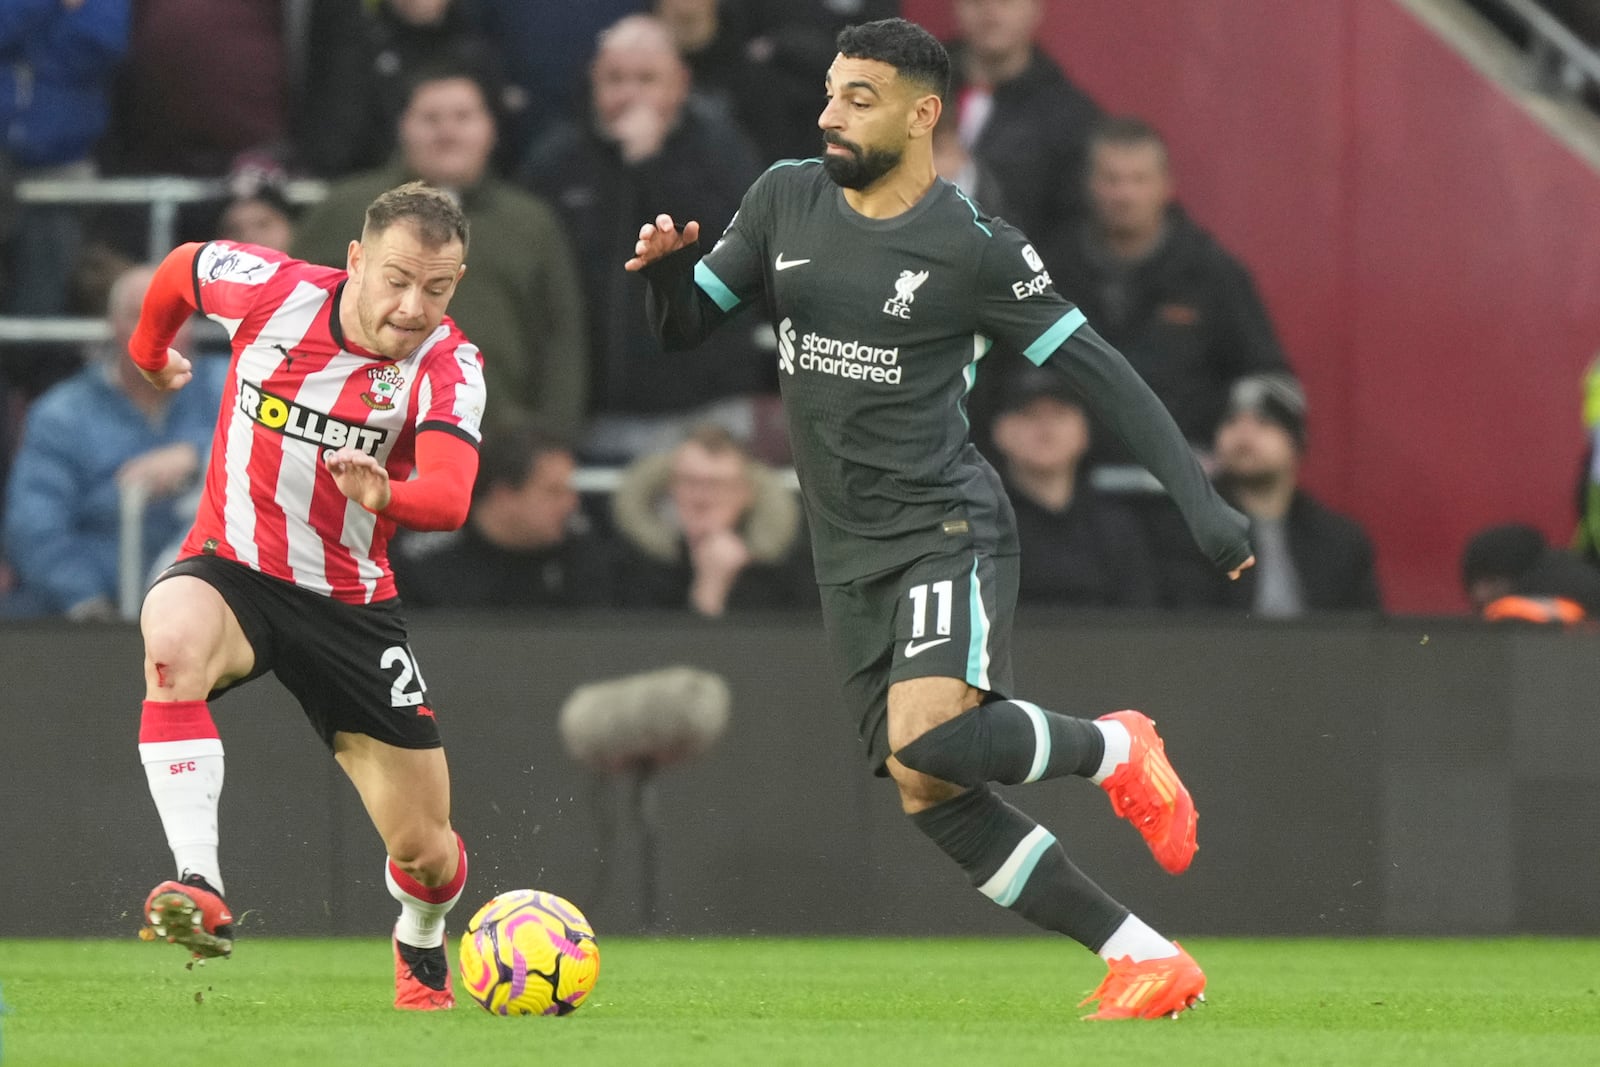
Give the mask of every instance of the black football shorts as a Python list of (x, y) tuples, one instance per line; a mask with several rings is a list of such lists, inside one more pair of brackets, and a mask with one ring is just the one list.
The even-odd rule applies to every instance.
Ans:
[(847, 708), (856, 721), (873, 771), (882, 776), (889, 753), (887, 733), (887, 694), (892, 683), (916, 677), (952, 677), (998, 698), (1008, 697), (1012, 691), (1011, 632), (1018, 591), (1020, 560), (1016, 555), (996, 556), (972, 549), (926, 556), (908, 565), (843, 584), (820, 586), (824, 622), (835, 663), (842, 681)]
[(250, 675), (210, 693), (212, 699), (271, 670), (298, 701), (315, 730), (331, 750), (336, 731), (363, 734), (399, 748), (422, 749), (442, 746), (432, 705), (409, 642), (398, 599), (366, 605), (347, 604), (257, 571), (242, 563), (203, 554), (182, 560), (163, 571), (157, 582), (183, 574), (199, 578), (218, 590), (232, 611), (254, 652), (255, 662)]

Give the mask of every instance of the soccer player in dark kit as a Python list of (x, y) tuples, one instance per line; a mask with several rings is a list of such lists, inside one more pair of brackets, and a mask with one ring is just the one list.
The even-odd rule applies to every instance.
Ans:
[(688, 349), (743, 306), (763, 299), (774, 324), (794, 461), (810, 524), (826, 629), (871, 766), (894, 779), (911, 822), (955, 861), (982, 893), (1041, 927), (1069, 935), (1108, 961), (1108, 976), (1083, 1004), (1098, 1002), (1097, 1019), (1174, 1016), (1201, 999), (1206, 979), (1193, 958), (1114, 900), (1072, 864), (1052, 834), (991, 791), (990, 783), (1016, 784), (1065, 775), (1085, 776), (1108, 792), (1114, 811), (1137, 826), (1158, 862), (1173, 875), (1186, 870), (1196, 849), (1196, 811), (1147, 716), (1123, 710), (1089, 721), (1049, 711), (1014, 694), (1009, 645), (1019, 570), (1014, 515), (996, 474), (969, 442), (964, 403), (980, 361), (996, 339), (1061, 371), (1169, 490), (1209, 559), (1234, 576), (1253, 562), (1244, 518), (1218, 498), (1172, 420), (1148, 387), (1054, 290), (1042, 261), (1020, 232), (992, 217), (935, 174), (930, 144), (950, 75), (947, 53), (922, 26), (894, 18), (845, 29), (825, 83), (822, 159), (779, 162), (751, 187), (722, 239), (701, 259), (698, 224), (661, 215), (643, 227), (629, 269), (646, 274), (649, 312), (666, 347)]

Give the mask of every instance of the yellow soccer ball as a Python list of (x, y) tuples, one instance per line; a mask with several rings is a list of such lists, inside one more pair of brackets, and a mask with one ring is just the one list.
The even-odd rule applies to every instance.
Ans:
[(555, 894), (534, 890), (515, 890), (495, 896), (472, 917), (459, 945), (459, 977), (468, 994), (490, 1013), (500, 1015), (566, 1015), (576, 1010), (593, 990), (599, 971), (599, 950), (591, 925), (577, 907)]

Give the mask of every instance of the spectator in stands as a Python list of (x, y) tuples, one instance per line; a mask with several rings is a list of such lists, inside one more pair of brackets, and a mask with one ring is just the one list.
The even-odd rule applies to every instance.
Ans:
[(107, 312), (112, 337), (78, 375), (50, 389), (31, 407), (9, 485), (4, 544), (21, 582), (6, 614), (64, 615), (77, 621), (115, 617), (119, 575), (120, 494), (137, 486), (149, 494), (142, 532), (144, 558), (138, 561), (139, 577), (193, 520), (193, 502), (180, 496), (202, 469), (219, 409), (227, 364), (218, 359), (195, 359), (194, 380), (178, 394), (152, 389), (125, 353), (154, 269), (140, 266), (125, 273), (113, 284)]
[(407, 606), (416, 608), (559, 609), (603, 606), (611, 603), (612, 572), (610, 550), (589, 528), (573, 485), (574, 457), (566, 443), (528, 425), (505, 428), (484, 439), (468, 522), (458, 530), (442, 535), (408, 534), (390, 550), (399, 593)]
[(934, 164), (938, 175), (956, 186), (971, 199), (981, 205), (987, 214), (1007, 219), (1009, 215), (999, 181), (992, 168), (977, 159), (962, 142), (953, 111), (944, 111), (934, 130), (933, 137)]
[[(1176, 598), (1181, 606), (1211, 606), (1240, 608), (1262, 618), (1287, 618), (1314, 612), (1382, 611), (1372, 544), (1364, 531), (1353, 520), (1329, 510), (1299, 486), (1298, 471), (1306, 440), (1304, 395), (1298, 383), (1287, 375), (1258, 375), (1238, 380), (1231, 391), (1226, 415), (1217, 432), (1215, 452), (1217, 484), (1224, 497), (1250, 519), (1250, 537), (1258, 563), (1236, 582), (1220, 583), (1211, 578), (1212, 567), (1195, 553)], [(1165, 537), (1157, 543), (1157, 552), (1174, 559)]]
[(725, 611), (752, 608), (785, 608), (815, 603), (815, 588), (797, 500), (773, 472), (751, 456), (724, 428), (707, 424), (696, 429), (672, 451), (639, 459), (628, 469), (613, 498), (613, 516), (622, 556), (619, 571), (619, 592), (623, 605), (690, 609), (705, 617), (721, 616)]
[[(669, 31), (691, 76), (690, 107), (700, 107), (737, 124), (763, 158), (780, 158), (767, 151), (767, 141), (787, 119), (781, 107), (781, 94), (773, 92), (770, 74), (750, 53), (748, 21), (742, 7), (715, 0), (652, 0), (651, 9)], [(818, 140), (811, 136), (808, 149)]]
[[(1234, 381), (1244, 376), (1289, 372), (1271, 323), (1246, 269), (1178, 206), (1165, 142), (1153, 128), (1138, 119), (1118, 118), (1097, 127), (1091, 139), (1089, 189), (1093, 215), (1069, 231), (1061, 243), (1043, 250), (1057, 289), (1077, 302), (1101, 336), (1119, 349), (1163, 401), (1187, 438), (1202, 452), (1212, 442)], [(1124, 461), (1127, 454), (1119, 447), (1097, 448), (1097, 459)]]
[(307, 83), (297, 124), (298, 161), (316, 175), (336, 177), (385, 165), (395, 150), (397, 124), (406, 104), (408, 81), (418, 70), (451, 67), (470, 73), (488, 89), (499, 127), (518, 120), (527, 100), (520, 89), (507, 89), (500, 52), (483, 31), (472, 0), (381, 0), (359, 12), (337, 37), (313, 42), (308, 52)]
[(744, 191), (761, 170), (752, 148), (731, 122), (688, 107), (689, 75), (664, 24), (653, 16), (629, 16), (604, 32), (591, 71), (591, 102), (586, 120), (561, 124), (536, 145), (524, 174), (532, 188), (558, 206), (576, 246), (586, 251), (581, 263), (593, 349), (592, 422), (581, 452), (591, 461), (621, 462), (671, 446), (690, 426), (710, 418), (746, 435), (757, 420), (751, 395), (776, 393), (775, 360), (758, 352), (753, 337), (771, 332), (752, 316), (690, 355), (663, 355), (641, 309), (646, 285), (641, 275), (617, 270), (615, 264), (631, 257), (640, 224), (662, 210), (683, 219), (698, 219), (707, 234), (719, 233), (736, 212)]
[[(109, 123), (111, 89), (117, 65), (127, 50), (130, 30), (129, 0), (9, 0), (0, 12), (0, 168), (12, 179), (75, 179), (95, 176), (92, 153)], [(61, 314), (66, 308), (68, 283), (81, 241), (81, 230), (74, 205), (20, 205), (5, 251), (6, 271), (0, 282), (0, 307), (8, 314), (30, 316)]]
[(1485, 620), (1569, 624), (1600, 617), (1600, 575), (1575, 555), (1552, 547), (1538, 529), (1524, 524), (1508, 524), (1487, 528), (1471, 538), (1462, 555), (1461, 568), (1463, 588), (1477, 613)]
[(836, 51), (835, 36), (846, 24), (898, 15), (896, 0), (748, 0), (732, 3), (715, 0), (653, 0), (652, 11), (666, 23), (691, 70), (696, 93), (720, 102), (725, 113), (732, 115), (755, 144), (761, 161), (816, 156), (822, 146), (816, 120), (821, 109), (815, 71), (824, 69)]
[(574, 117), (583, 111), (583, 72), (594, 55), (599, 32), (625, 16), (648, 10), (648, 0), (477, 0), (486, 33), (499, 45), (510, 83), (520, 91), (527, 105), (517, 123), (504, 131), (507, 159), (522, 160), (531, 144), (554, 124)]
[[(472, 230), (467, 272), (451, 304), (451, 316), (483, 351), (488, 392), (485, 432), (528, 419), (562, 436), (577, 435), (584, 411), (589, 370), (577, 267), (559, 219), (547, 204), (489, 173), (496, 128), (483, 88), (469, 73), (448, 68), (418, 73), (399, 124), (400, 159), (388, 166), (335, 183), (325, 201), (307, 214), (297, 228), (291, 254), (313, 262), (343, 267), (352, 235), (359, 233), (365, 208), (380, 192), (417, 178), (458, 195)], [(591, 260), (602, 254), (595, 248), (587, 253)]]
[[(1083, 189), (1078, 177), (1083, 174), (1086, 139), (1100, 112), (1093, 100), (1069, 81), (1059, 66), (1039, 48), (1034, 39), (1044, 15), (1045, 0), (952, 0), (961, 38), (951, 46), (953, 82), (949, 98), (962, 142), (977, 159), (994, 171), (1010, 214), (1005, 218), (1042, 246), (1083, 213)], [(1058, 285), (1058, 289), (1072, 297), (1072, 290)]]
[(1057, 370), (1047, 367), (1032, 367), (1009, 381), (992, 433), (1003, 478), (1016, 513), (1021, 549), (1020, 600), (1026, 602), (1109, 607), (1154, 607), (1158, 601), (1157, 576), (1145, 533), (1134, 514), (1117, 501), (1097, 491), (1083, 476), (1082, 464), (1089, 446), (1089, 422), (1082, 399)]
[(223, 239), (262, 246), (286, 253), (292, 244), (296, 212), (286, 197), (281, 180), (267, 174), (239, 174), (230, 178), (229, 187), (230, 196), (218, 217), (217, 236)]
[(142, 0), (135, 4), (130, 52), (117, 96), (118, 110), (109, 157), (124, 172), (224, 176), (238, 154), (252, 150), (282, 152), (287, 143), (288, 68), (282, 4), (250, 0)]

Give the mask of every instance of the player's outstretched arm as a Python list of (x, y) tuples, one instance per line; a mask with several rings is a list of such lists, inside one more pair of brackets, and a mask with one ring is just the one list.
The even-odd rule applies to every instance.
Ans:
[(1117, 349), (1104, 340), (1086, 323), (1077, 327), (1048, 358), (1062, 368), (1085, 397), (1096, 415), (1128, 446), (1137, 461), (1160, 480), (1178, 506), (1200, 548), (1214, 564), (1234, 578), (1255, 562), (1248, 538), (1248, 520), (1220, 497), (1165, 407)]
[(180, 389), (192, 379), (192, 370), (189, 360), (169, 346), (183, 325), (196, 310), (193, 277), (195, 258), (202, 246), (198, 243), (188, 243), (180, 246), (167, 255), (155, 271), (142, 303), (139, 320), (128, 344), (128, 354), (146, 379), (159, 390), (170, 391)]
[(624, 265), (627, 270), (641, 272), (647, 282), (646, 312), (654, 333), (665, 351), (692, 349), (721, 324), (736, 307), (732, 304), (725, 307), (715, 302), (697, 283), (696, 270), (701, 269), (698, 251), (699, 224), (692, 221), (679, 230), (669, 215), (663, 214), (641, 228), (634, 255)]

